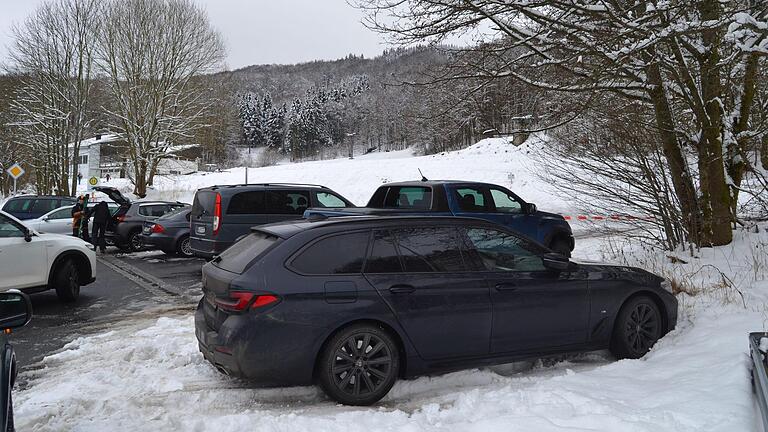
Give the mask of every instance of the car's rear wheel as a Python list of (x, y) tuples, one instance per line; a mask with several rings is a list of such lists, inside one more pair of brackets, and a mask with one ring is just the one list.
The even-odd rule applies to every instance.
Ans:
[(53, 281), (55, 285), (56, 292), (59, 299), (65, 302), (74, 302), (79, 298), (80, 288), (80, 277), (78, 269), (75, 263), (70, 259), (66, 259), (56, 268)]
[(127, 242), (127, 247), (131, 252), (135, 252), (140, 251), (143, 247), (143, 243), (140, 236), (140, 231), (133, 231), (128, 235)]
[(619, 358), (637, 359), (646, 354), (661, 337), (663, 324), (660, 311), (654, 300), (646, 296), (640, 296), (631, 299), (623, 305), (616, 319), (610, 349)]
[(380, 327), (372, 324), (356, 324), (340, 331), (327, 343), (318, 360), (318, 377), (319, 385), (327, 395), (338, 402), (348, 405), (371, 405), (387, 394), (398, 377), (400, 360), (398, 347), (391, 335)]
[(194, 256), (192, 251), (190, 237), (187, 235), (178, 240), (177, 244), (176, 249), (177, 254), (184, 257), (192, 257)]

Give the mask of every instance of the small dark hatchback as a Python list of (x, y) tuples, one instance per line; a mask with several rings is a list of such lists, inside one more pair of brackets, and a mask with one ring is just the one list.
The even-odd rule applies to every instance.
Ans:
[(290, 222), (261, 226), (203, 267), (203, 294), (195, 315), (196, 333), (202, 353), (219, 371), (264, 385), (304, 385), (315, 382), (333, 399), (344, 404), (369, 405), (383, 397), (398, 378), (558, 354), (609, 348), (618, 358), (640, 358), (677, 323), (677, 302), (664, 279), (639, 268), (574, 262), (520, 235), (488, 221), (455, 217), (361, 216)]

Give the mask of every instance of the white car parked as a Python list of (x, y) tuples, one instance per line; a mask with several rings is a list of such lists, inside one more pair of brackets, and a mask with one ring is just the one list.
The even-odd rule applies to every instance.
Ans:
[(79, 238), (65, 235), (40, 233), (28, 227), (12, 216), (0, 211), (0, 291), (15, 288), (27, 293), (32, 293), (55, 289), (58, 296), (62, 301), (69, 302), (75, 301), (79, 297), (80, 287), (91, 283), (95, 280), (96, 256), (90, 244)]
[[(52, 210), (39, 218), (24, 220), (23, 224), (40, 233), (65, 234), (72, 234), (72, 216), (71, 214), (72, 206), (65, 206)], [(112, 202), (107, 202), (111, 215), (118, 209), (119, 205)], [(89, 203), (87, 208), (91, 209), (97, 204), (95, 203)]]

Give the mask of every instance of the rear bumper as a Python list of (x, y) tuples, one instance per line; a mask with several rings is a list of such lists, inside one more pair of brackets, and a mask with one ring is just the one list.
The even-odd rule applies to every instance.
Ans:
[(140, 237), (144, 245), (154, 248), (157, 248), (163, 250), (175, 250), (176, 246), (174, 237), (153, 234), (151, 235), (147, 235), (141, 234)]
[(228, 316), (217, 331), (207, 325), (203, 309), (205, 300), (201, 300), (195, 314), (195, 331), (201, 353), (218, 370), (227, 375), (252, 381), (260, 385), (277, 386), (307, 385), (313, 382), (313, 373), (316, 341), (322, 334), (322, 329), (275, 320), (267, 314), (254, 314), (250, 313)]
[(225, 242), (199, 238), (192, 236), (190, 239), (190, 246), (194, 255), (201, 258), (210, 259), (220, 254), (233, 244), (230, 242)]

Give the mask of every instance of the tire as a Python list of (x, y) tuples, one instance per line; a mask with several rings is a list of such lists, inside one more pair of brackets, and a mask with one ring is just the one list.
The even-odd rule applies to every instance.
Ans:
[(126, 241), (127, 241), (126, 245), (128, 250), (132, 252), (137, 252), (143, 249), (143, 245), (140, 236), (140, 231), (136, 230), (138, 231), (133, 231), (128, 234)]
[(640, 296), (631, 299), (623, 305), (616, 319), (612, 336), (610, 347), (611, 352), (619, 359), (638, 359), (645, 355), (661, 337), (663, 322), (659, 308), (653, 300), (646, 296)]
[(571, 252), (570, 243), (566, 240), (561, 238), (559, 239), (557, 238), (550, 243), (549, 249), (553, 251), (562, 255), (570, 258)]
[(54, 278), (53, 281), (57, 296), (62, 302), (74, 302), (79, 298), (80, 286), (79, 272), (77, 267), (71, 259), (65, 259), (55, 270)]
[(176, 254), (182, 257), (190, 258), (194, 256), (193, 252), (191, 248), (191, 242), (190, 237), (191, 236), (187, 235), (182, 237), (177, 241), (176, 246)]
[(12, 392), (12, 388), (11, 390), (10, 388), (8, 396), (9, 397), (8, 404), (8, 412), (7, 425), (6, 432), (15, 432), (15, 429), (13, 413)]
[(388, 393), (399, 375), (400, 362), (398, 345), (390, 334), (378, 326), (370, 324), (356, 324), (341, 330), (330, 339), (319, 356), (317, 366), (317, 374), (319, 386), (332, 399), (342, 404), (362, 406), (370, 405), (378, 401)]

